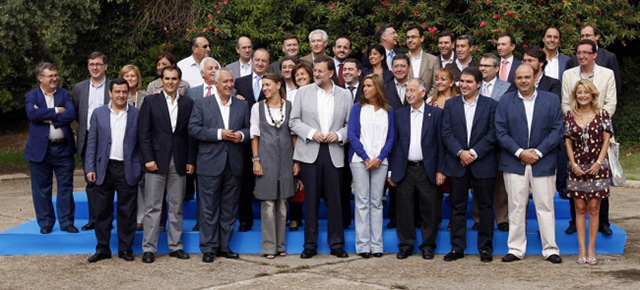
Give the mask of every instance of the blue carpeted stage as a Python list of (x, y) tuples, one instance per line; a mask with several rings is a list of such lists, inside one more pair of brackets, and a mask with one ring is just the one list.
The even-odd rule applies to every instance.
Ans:
[[(82, 231), (76, 235), (60, 231), (59, 224), (55, 225), (51, 234), (46, 235), (40, 234), (36, 221), (30, 221), (0, 234), (0, 255), (84, 254), (89, 254), (95, 252), (96, 239), (93, 231)], [(554, 200), (556, 216), (556, 241), (562, 255), (578, 253), (577, 234), (569, 235), (564, 233), (570, 219), (569, 201), (556, 196)], [(251, 231), (242, 233), (235, 231), (231, 243), (231, 250), (243, 254), (259, 254), (261, 237), (260, 203), (256, 201), (253, 206), (255, 221)], [(190, 230), (195, 223), (196, 201), (184, 202), (184, 229), (183, 236), (184, 250), (188, 253), (199, 253), (199, 234)], [(623, 254), (627, 236), (626, 232), (612, 224), (613, 235), (609, 236), (598, 234), (597, 254)], [(531, 200), (529, 208), (527, 235), (527, 255), (541, 255), (541, 245), (533, 201)], [(445, 254), (450, 251), (449, 233), (446, 229), (450, 212), (450, 204), (444, 200), (442, 212), (443, 219), (438, 232), (436, 254)], [(87, 222), (88, 214), (85, 192), (74, 192), (76, 204), (76, 218), (75, 225), (79, 228)], [(320, 208), (318, 252), (329, 254), (327, 239), (326, 207), (323, 203)], [(302, 227), (297, 232), (287, 231), (287, 252), (293, 254), (303, 251), (304, 231)], [(468, 247), (465, 254), (477, 254), (477, 232), (470, 229), (473, 224), (471, 217), (471, 201), (468, 205), (467, 240)], [(386, 229), (387, 219), (385, 219), (383, 237), (385, 252), (393, 253), (397, 252), (397, 237), (394, 229)], [(495, 255), (507, 254), (507, 232), (499, 232), (496, 227), (493, 243)], [(345, 231), (345, 250), (350, 253), (355, 253), (355, 226), (352, 221), (351, 227)], [(158, 253), (163, 254), (168, 253), (165, 233), (160, 233)], [(137, 232), (134, 245), (134, 253), (141, 254), (142, 232)], [(117, 239), (114, 219), (111, 242), (112, 252), (117, 253)], [(415, 251), (418, 252), (417, 246), (422, 242), (418, 231)], [(387, 214), (385, 201), (385, 218)]]

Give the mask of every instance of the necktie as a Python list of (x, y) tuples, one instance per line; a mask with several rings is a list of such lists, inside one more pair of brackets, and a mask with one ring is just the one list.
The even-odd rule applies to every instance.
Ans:
[(507, 60), (503, 60), (502, 63), (499, 73), (499, 79), (503, 81), (507, 81), (507, 67), (509, 62)]
[(354, 92), (355, 87), (351, 86), (347, 86), (347, 87), (351, 94), (352, 98), (353, 100), (355, 96), (353, 90)]
[(392, 49), (388, 54), (387, 60), (388, 68), (389, 69), (393, 68), (392, 67), (392, 63), (394, 56), (395, 58), (395, 53)]
[(344, 86), (345, 82), (343, 76), (343, 63), (339, 64), (338, 77), (338, 83), (340, 86)]
[(258, 101), (260, 95), (261, 89), (261, 84), (262, 76), (257, 76), (256, 75), (253, 89), (254, 97), (255, 100)]
[(205, 97), (207, 97), (211, 96), (211, 86), (207, 86), (207, 91)]
[(483, 86), (483, 92), (482, 94), (487, 97), (490, 97), (491, 95), (490, 86), (491, 88), (491, 83), (485, 83)]

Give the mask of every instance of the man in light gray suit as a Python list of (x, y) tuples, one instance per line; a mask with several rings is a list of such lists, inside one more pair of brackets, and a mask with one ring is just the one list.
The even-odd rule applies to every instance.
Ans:
[(232, 72), (234, 81), (239, 78), (249, 75), (253, 72), (252, 65), (252, 59), (253, 49), (251, 39), (245, 36), (241, 36), (237, 41), (236, 46), (236, 51), (239, 56), (239, 60), (229, 64), (225, 67)]
[(200, 218), (200, 248), (203, 254), (203, 263), (213, 263), (215, 255), (227, 258), (237, 259), (238, 255), (229, 249), (229, 243), (236, 221), (236, 215), (240, 194), (240, 188), (243, 171), (243, 143), (249, 142), (249, 110), (246, 101), (230, 98), (234, 88), (233, 75), (229, 69), (221, 69), (215, 72), (216, 94), (203, 98), (198, 98), (195, 102), (189, 123), (189, 134), (198, 140), (198, 153), (196, 163), (196, 172), (198, 176), (198, 202)]
[[(110, 83), (105, 74), (108, 67), (108, 59), (106, 55), (100, 52), (96, 51), (90, 54), (88, 58), (88, 69), (91, 77), (74, 85), (72, 92), (72, 100), (77, 113), (76, 120), (78, 122), (77, 139), (77, 152), (85, 164), (85, 149), (86, 141), (90, 127), (90, 122), (93, 111), (97, 108), (109, 103), (109, 98), (108, 89)], [(90, 181), (85, 178), (87, 199), (89, 207), (89, 222), (81, 228), (84, 231), (94, 229), (96, 218), (95, 202), (94, 187), (95, 183)]]
[(323, 195), (328, 207), (328, 243), (331, 249), (331, 254), (344, 259), (349, 256), (344, 250), (344, 238), (340, 192), (342, 180), (342, 170), (345, 165), (344, 145), (347, 140), (347, 126), (350, 111), (353, 103), (349, 91), (335, 85), (331, 79), (335, 71), (334, 60), (324, 54), (315, 58), (314, 63), (314, 84), (302, 87), (298, 92), (291, 113), (290, 128), (299, 138), (294, 151), (294, 160), (300, 162), (302, 180), (305, 185), (305, 239), (304, 250), (301, 254), (301, 259), (307, 259), (317, 254), (318, 224), (318, 207), (321, 195)]
[(499, 70), (500, 64), (500, 58), (492, 53), (486, 53), (482, 56), (479, 67), (482, 74), (483, 78), (482, 86), (480, 90), (480, 94), (484, 96), (490, 97), (495, 100), (499, 101), (502, 95), (509, 91), (511, 84), (508, 82), (499, 80), (496, 76)]

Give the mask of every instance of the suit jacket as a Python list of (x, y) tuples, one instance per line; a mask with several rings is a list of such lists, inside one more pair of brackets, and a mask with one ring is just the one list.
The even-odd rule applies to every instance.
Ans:
[[(423, 163), (428, 177), (434, 185), (436, 183), (436, 172), (444, 172), (444, 147), (441, 137), (441, 124), (443, 112), (441, 109), (424, 104), (424, 112), (423, 117), (421, 147), (424, 160)], [(404, 178), (408, 164), (408, 155), (411, 136), (411, 111), (412, 107), (409, 106), (398, 109), (395, 115), (395, 140), (389, 167), (391, 172), (391, 179), (395, 182), (399, 182)]]
[(68, 145), (72, 147), (72, 152), (75, 153), (76, 148), (74, 140), (74, 136), (70, 125), (76, 117), (76, 111), (68, 91), (62, 88), (57, 88), (53, 96), (54, 102), (54, 107), (65, 107), (65, 112), (57, 115), (54, 108), (47, 108), (46, 101), (42, 89), (39, 87), (25, 94), (26, 112), (29, 122), (29, 131), (24, 152), (24, 156), (27, 160), (35, 162), (40, 162), (44, 160), (47, 151), (49, 132), (50, 134), (50, 125), (48, 121), (51, 121), (55, 128), (60, 128), (63, 132)]
[(409, 70), (409, 79), (415, 78), (419, 78), (423, 80), (427, 89), (427, 96), (432, 96), (436, 92), (435, 83), (435, 73), (440, 67), (440, 60), (435, 56), (426, 52), (424, 52), (421, 60), (419, 72), (419, 76), (414, 76), (412, 67)]
[[(107, 172), (107, 166), (109, 161), (111, 146), (113, 140), (111, 134), (111, 112), (108, 104), (94, 110), (91, 120), (91, 127), (87, 139), (85, 168), (85, 172), (96, 172), (96, 184), (103, 184)], [(141, 179), (142, 166), (140, 160), (137, 137), (137, 128), (139, 113), (138, 109), (128, 104), (126, 126), (123, 144), (123, 153), (124, 173), (127, 184), (131, 186), (137, 186)]]
[(241, 143), (237, 144), (232, 142), (221, 139), (218, 135), (218, 130), (225, 128), (217, 98), (214, 97), (198, 98), (195, 102), (191, 116), (189, 120), (189, 134), (198, 141), (198, 149), (196, 165), (196, 174), (206, 176), (219, 176), (223, 173), (228, 159), (230, 165), (231, 173), (237, 176), (242, 176), (243, 172), (244, 147), (243, 143), (248, 143), (250, 139), (249, 131), (250, 123), (250, 113), (247, 105), (247, 101), (242, 101), (232, 98), (230, 108), (228, 124), (228, 129), (235, 132), (240, 131), (244, 136)]
[[(599, 92), (599, 107), (606, 110), (612, 118), (616, 109), (617, 99), (617, 95), (615, 79), (613, 70), (594, 64), (594, 79), (593, 83)], [(576, 83), (581, 80), (580, 71), (580, 66), (566, 70), (563, 75), (562, 90), (562, 111), (565, 113), (570, 110), (569, 102), (571, 93), (574, 88)]]
[[(607, 68), (613, 71), (615, 79), (616, 89), (617, 94), (620, 94), (622, 85), (621, 80), (619, 69), (619, 64), (616, 55), (601, 47), (597, 49), (598, 54), (595, 60), (595, 63), (600, 66)], [(566, 68), (567, 70), (575, 67), (580, 66), (575, 55), (568, 62)], [(612, 117), (613, 113), (609, 112)]]
[(466, 173), (466, 168), (460, 164), (460, 158), (456, 155), (462, 150), (469, 150), (473, 149), (476, 153), (477, 157), (475, 161), (468, 165), (468, 167), (476, 178), (495, 178), (497, 170), (496, 151), (497, 142), (495, 137), (494, 122), (495, 112), (498, 102), (493, 99), (480, 95), (477, 100), (476, 109), (473, 120), (470, 138), (471, 139), (467, 140), (467, 132), (464, 103), (464, 97), (461, 95), (446, 101), (442, 123), (442, 138), (446, 149), (444, 174), (453, 177), (461, 177)]
[(522, 61), (517, 59), (514, 57), (512, 62), (511, 67), (508, 74), (507, 81), (513, 84), (515, 84), (515, 72), (518, 67), (518, 66), (522, 64)]
[(305, 56), (300, 58), (300, 60), (306, 61), (306, 62), (310, 63), (313, 68), (313, 60), (312, 53), (309, 54)]
[[(251, 108), (256, 102), (253, 92), (253, 72), (252, 74), (239, 78), (234, 81), (234, 86), (238, 94), (242, 95), (245, 99), (249, 108)], [(261, 90), (259, 97), (257, 101), (260, 101), (266, 99), (264, 94)]]
[(568, 65), (569, 60), (570, 62), (570, 57), (562, 53), (558, 53), (558, 71), (559, 81), (562, 82), (562, 76), (564, 71), (569, 68)]
[[(368, 54), (369, 53), (365, 53), (362, 58), (361, 62), (363, 70), (366, 68), (367, 68), (371, 69), (371, 65), (369, 61)], [(399, 54), (403, 54), (405, 53), (401, 50), (397, 48), (394, 48), (393, 50), (397, 56)], [(383, 61), (386, 61), (386, 57), (388, 57), (389, 56), (385, 56), (385, 60)], [(390, 67), (389, 70), (391, 69)]]
[[(393, 73), (389, 70), (387, 70), (383, 69), (383, 80), (385, 84), (389, 82), (393, 81), (394, 77)], [(360, 76), (359, 81), (361, 84), (365, 76), (366, 76), (373, 73), (373, 69), (371, 68), (363, 68)]]
[(506, 172), (524, 175), (525, 166), (515, 154), (518, 149), (526, 149), (530, 148), (537, 149), (544, 156), (532, 165), (533, 176), (535, 177), (555, 175), (555, 171), (557, 163), (556, 154), (560, 151), (556, 149), (563, 139), (563, 116), (557, 96), (551, 93), (538, 90), (534, 108), (530, 135), (527, 121), (524, 104), (517, 91), (508, 93), (502, 97), (496, 110), (495, 119), (495, 130), (497, 139), (502, 149), (501, 152), (499, 169)]
[(403, 103), (398, 94), (398, 93), (394, 79), (389, 82), (385, 83), (385, 93), (387, 100), (392, 107), (396, 110), (409, 105), (406, 101)]
[(538, 90), (550, 92), (558, 96), (558, 99), (561, 100), (562, 85), (560, 81), (556, 79), (543, 75), (539, 83), (537, 88)]
[[(176, 126), (176, 130), (172, 132), (171, 122), (164, 93), (150, 95), (146, 97), (139, 114), (138, 125), (138, 140), (143, 164), (153, 161), (157, 163), (158, 170), (152, 173), (164, 174), (168, 171), (172, 155), (176, 171), (182, 176), (186, 175), (186, 164), (195, 165), (196, 151), (196, 142), (188, 135), (188, 126), (189, 120), (193, 107), (193, 100), (185, 96), (180, 95), (178, 99), (178, 112)], [(149, 172), (144, 166), (145, 172)]]
[(240, 63), (239, 60), (225, 66), (225, 68), (226, 68), (232, 71), (234, 81), (239, 78), (241, 77), (240, 67)]
[[(320, 88), (314, 83), (301, 87), (296, 94), (296, 99), (293, 105), (290, 118), (290, 128), (299, 137), (294, 150), (294, 160), (306, 163), (314, 163), (317, 159), (320, 146), (320, 143), (308, 138), (309, 134), (312, 130), (320, 130), (320, 121), (318, 116), (317, 99), (317, 93)], [(342, 168), (345, 164), (345, 151), (343, 147), (348, 141), (347, 129), (350, 111), (353, 104), (350, 93), (347, 90), (334, 85), (334, 110), (332, 123), (330, 127), (330, 131), (338, 133), (342, 138), (341, 142), (333, 143), (329, 143), (329, 150), (333, 165), (337, 168)]]
[[(353, 102), (354, 104), (358, 102), (362, 97), (362, 83), (359, 82), (358, 85), (357, 90), (354, 90), (354, 94), (355, 94), (353, 98)], [(346, 88), (344, 89), (347, 89), (347, 93), (348, 92), (350, 91)]]
[[(462, 72), (458, 67), (455, 61), (454, 62), (449, 64), (445, 66), (445, 69), (447, 69), (451, 70), (454, 74), (455, 81), (459, 83)], [(479, 63), (477, 60), (473, 59), (470, 62), (467, 67), (474, 67), (479, 68)]]
[[(87, 129), (88, 115), (90, 84), (91, 86), (91, 79), (87, 79), (74, 85), (71, 95), (74, 106), (77, 113), (76, 119), (78, 123), (77, 136), (77, 144), (78, 154), (82, 157), (86, 141)], [(104, 97), (103, 104), (109, 104), (109, 96), (108, 89), (110, 82), (109, 78), (104, 80)]]
[(499, 80), (500, 79), (496, 78), (496, 81), (493, 87), (490, 98), (494, 99), (495, 101), (499, 101), (502, 96), (506, 93), (515, 89), (511, 83)]

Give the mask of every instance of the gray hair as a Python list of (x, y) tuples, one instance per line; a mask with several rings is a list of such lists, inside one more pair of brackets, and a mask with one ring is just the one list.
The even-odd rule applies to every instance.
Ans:
[(218, 69), (222, 68), (219, 62), (213, 58), (211, 57), (206, 57), (201, 60), (199, 67), (201, 73), (205, 71), (205, 65), (206, 61), (211, 60), (215, 62), (218, 66)]
[(215, 72), (214, 77), (215, 82), (218, 83), (220, 79), (221, 74), (224, 73), (228, 73), (232, 75), (233, 77), (233, 75), (232, 71), (226, 68), (220, 68)]
[(37, 64), (36, 69), (36, 78), (44, 74), (44, 70), (48, 69), (49, 70), (53, 70), (57, 71), (58, 69), (53, 63), (47, 62), (41, 62)]
[(418, 82), (418, 89), (426, 91), (426, 86), (425, 82), (422, 79), (418, 78), (413, 78), (409, 80), (409, 82), (414, 81)]
[(323, 41), (328, 42), (328, 35), (325, 30), (319, 29), (317, 29), (310, 32), (308, 38), (309, 38), (309, 42), (311, 42), (311, 38), (313, 34), (322, 34)]
[(484, 53), (482, 56), (482, 58), (490, 59), (493, 61), (493, 65), (496, 67), (499, 67), (500, 65), (500, 58), (494, 54), (492, 53)]

